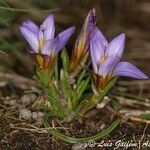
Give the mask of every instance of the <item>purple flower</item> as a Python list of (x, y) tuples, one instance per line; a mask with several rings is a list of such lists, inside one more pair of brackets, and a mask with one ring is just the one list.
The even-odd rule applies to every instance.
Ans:
[(92, 9), (88, 14), (85, 21), (81, 31), (79, 35), (75, 44), (75, 46), (73, 50), (72, 55), (70, 66), (70, 73), (78, 72), (81, 68), (85, 62), (89, 54), (90, 40), (95, 27), (96, 21), (96, 10), (94, 9)]
[(30, 51), (31, 53), (36, 55), (37, 60), (40, 66), (41, 67), (45, 69), (51, 69), (48, 67), (52, 66), (52, 64), (57, 54), (65, 45), (68, 41), (72, 34), (74, 33), (75, 27), (71, 27), (58, 34), (55, 38), (54, 36), (55, 32), (54, 17), (53, 15), (49, 15), (44, 21), (40, 27), (39, 28), (36, 24), (29, 20), (24, 21), (20, 27), (20, 31), (21, 33), (27, 41), (30, 46), (31, 50)]
[(117, 76), (121, 76), (130, 77), (138, 79), (148, 79), (148, 77), (141, 71), (135, 66), (133, 64), (123, 61), (120, 62), (121, 58), (122, 57), (125, 43), (125, 34), (121, 34), (115, 38), (109, 43), (108, 42), (105, 38), (101, 32), (98, 28), (95, 28), (95, 30), (90, 42), (90, 51), (92, 62), (93, 69), (94, 73), (93, 79), (94, 83), (97, 88), (104, 88), (113, 77)]

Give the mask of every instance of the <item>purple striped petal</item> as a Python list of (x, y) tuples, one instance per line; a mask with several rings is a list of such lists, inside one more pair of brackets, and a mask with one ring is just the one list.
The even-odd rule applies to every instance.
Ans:
[(114, 76), (121, 76), (130, 77), (138, 79), (148, 79), (148, 76), (147, 76), (140, 70), (135, 66), (133, 64), (126, 62), (121, 62), (117, 64), (114, 72)]
[(121, 33), (123, 34), (121, 34), (111, 41), (108, 46), (106, 52), (108, 56), (114, 55), (118, 55), (121, 59), (121, 57), (123, 53), (125, 42), (125, 34)]
[(96, 21), (96, 10), (94, 9), (92, 9), (88, 14), (85, 21), (82, 29), (84, 34), (85, 33), (86, 33), (89, 39), (90, 37), (91, 39), (91, 35), (93, 34), (91, 34), (93, 31), (95, 27)]
[(37, 37), (34, 35), (36, 34), (34, 34), (28, 29), (24, 27), (20, 27), (20, 31), (21, 33), (27, 41), (34, 52), (37, 53), (39, 49), (39, 43)]
[(103, 53), (101, 55), (103, 58), (104, 52), (104, 51), (108, 45), (108, 43), (106, 39), (102, 33), (98, 28), (95, 28), (94, 33), (94, 34), (91, 40), (94, 42), (95, 46), (96, 49), (100, 51), (99, 53)]
[(71, 36), (74, 32), (75, 31), (75, 27), (71, 27), (58, 34), (57, 39), (58, 37), (58, 43), (56, 51), (59, 52), (66, 44)]
[(53, 39), (49, 40), (44, 44), (44, 45), (41, 53), (45, 55), (48, 55), (48, 57), (51, 53), (53, 51), (51, 50), (56, 51), (56, 49), (58, 42), (58, 38)]
[(106, 60), (101, 63), (98, 71), (98, 75), (99, 75), (104, 77), (109, 74), (110, 75), (114, 74), (113, 73), (113, 69), (114, 70), (117, 63), (118, 63), (120, 59), (117, 55), (113, 55), (113, 56), (108, 57)]
[(88, 14), (85, 21), (80, 34), (77, 40), (77, 41), (83, 38), (84, 36), (85, 38), (86, 41), (84, 41), (89, 43), (89, 41), (95, 28), (96, 20), (96, 10), (94, 9), (92, 9)]
[[(96, 10), (94, 9), (92, 9), (88, 14), (85, 21), (80, 33), (77, 39), (75, 47), (77, 47), (79, 44), (81, 40), (82, 42), (83, 47), (82, 45), (82, 47), (86, 50), (83, 51), (87, 51), (87, 48), (89, 48), (89, 45), (90, 39), (95, 28), (96, 20)], [(86, 49), (85, 47), (86, 45)]]
[(105, 48), (108, 44), (107, 40), (105, 38), (98, 28), (95, 28), (94, 33), (90, 41), (90, 50), (92, 54), (92, 57), (94, 57), (94, 61), (97, 63), (99, 62), (102, 57), (104, 57), (105, 52)]
[(38, 34), (39, 28), (35, 23), (28, 19), (22, 23), (22, 27), (25, 27), (32, 32), (37, 35)]
[[(95, 28), (96, 20), (96, 13), (95, 9), (92, 9), (88, 14), (85, 21), (80, 33), (76, 41), (74, 48), (72, 52), (72, 55), (70, 65), (70, 71), (68, 72), (72, 73), (76, 71), (79, 72), (79, 71), (81, 68), (81, 67), (85, 62), (89, 53), (90, 45), (90, 40), (92, 36), (93, 32)], [(79, 64), (83, 64), (81, 65), (79, 67)]]
[(54, 16), (53, 15), (49, 15), (45, 20), (41, 26), (40, 28), (44, 31), (44, 40), (46, 41), (54, 38), (55, 29), (54, 22)]

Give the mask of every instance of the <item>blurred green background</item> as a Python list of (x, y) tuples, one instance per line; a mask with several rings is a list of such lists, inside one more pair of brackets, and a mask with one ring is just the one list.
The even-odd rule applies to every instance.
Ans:
[(127, 60), (136, 65), (142, 70), (149, 76), (150, 72), (150, 66), (149, 68), (150, 58), (150, 1), (148, 0), (0, 0), (0, 72), (14, 72), (28, 77), (32, 77), (34, 70), (33, 60), (30, 56), (25, 50), (29, 47), (25, 41), (21, 36), (19, 32), (19, 27), (22, 22), (27, 18), (28, 18), (39, 24), (51, 13), (55, 13), (56, 27), (57, 33), (71, 26), (76, 26), (76, 32), (71, 39), (67, 46), (70, 53), (74, 45), (75, 40), (80, 30), (86, 16), (90, 9), (96, 8), (98, 20), (98, 26), (105, 35), (110, 40), (123, 31), (126, 35), (126, 44), (124, 57), (123, 59)]

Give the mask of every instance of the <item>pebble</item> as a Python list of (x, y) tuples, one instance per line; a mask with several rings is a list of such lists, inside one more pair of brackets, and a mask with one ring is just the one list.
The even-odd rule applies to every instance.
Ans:
[(42, 124), (42, 120), (43, 120), (44, 113), (40, 112), (33, 112), (32, 115), (32, 119), (34, 119), (37, 123)]
[(27, 94), (26, 94), (21, 97), (21, 101), (24, 105), (28, 105), (34, 102), (37, 98), (37, 96), (35, 94), (31, 93)]
[(107, 96), (105, 96), (101, 102), (96, 105), (97, 110), (98, 109), (101, 109), (105, 107), (110, 100), (111, 99)]
[(79, 143), (75, 144), (72, 146), (72, 150), (85, 150), (87, 148), (88, 144), (84, 142), (85, 143)]
[(21, 109), (20, 111), (19, 118), (22, 119), (26, 120), (31, 121), (32, 114), (30, 110), (26, 109)]
[(30, 110), (23, 108), (25, 109), (21, 109), (20, 111), (19, 118), (22, 119), (29, 121), (34, 121), (39, 124), (42, 124), (42, 121), (44, 114), (43, 112), (31, 112)]
[(17, 99), (8, 99), (7, 101), (7, 98), (5, 102), (4, 100), (4, 104), (12, 106), (15, 106), (17, 103)]

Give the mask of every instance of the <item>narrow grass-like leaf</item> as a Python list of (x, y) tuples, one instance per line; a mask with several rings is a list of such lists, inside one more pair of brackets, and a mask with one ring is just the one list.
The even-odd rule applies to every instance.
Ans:
[(64, 48), (61, 55), (63, 65), (63, 69), (66, 74), (68, 74), (68, 69), (69, 63), (69, 59), (66, 49)]
[(78, 87), (83, 78), (86, 76), (86, 70), (83, 70), (77, 81), (76, 87), (77, 86)]
[(69, 93), (70, 85), (68, 81), (67, 76), (66, 76), (64, 71), (61, 69), (60, 74), (60, 83), (61, 89), (63, 92), (64, 97), (67, 99), (69, 94), (68, 91)]
[[(78, 87), (83, 78), (87, 76), (87, 72), (85, 68), (80, 75), (77, 81), (76, 87), (77, 86)], [(90, 61), (87, 65), (88, 68), (89, 66), (91, 62)]]
[(6, 6), (6, 7), (10, 7), (4, 0), (0, 0), (0, 2)]
[(40, 80), (43, 84), (48, 85), (50, 80), (50, 79), (49, 75), (44, 72), (45, 71), (39, 70), (41, 71), (37, 71), (37, 75)]
[(86, 90), (90, 80), (90, 77), (87, 77), (87, 79), (81, 82), (77, 89), (77, 99), (79, 100), (84, 92)]
[(65, 142), (70, 143), (75, 143), (88, 142), (90, 140), (97, 140), (106, 138), (106, 136), (107, 136), (121, 123), (121, 119), (119, 118), (115, 119), (112, 123), (100, 133), (96, 134), (92, 136), (86, 137), (79, 137), (79, 138), (67, 136), (61, 133), (57, 130), (52, 128), (50, 128), (50, 126), (48, 122), (50, 115), (49, 113), (49, 115), (45, 115), (44, 122), (43, 121), (45, 128), (48, 128), (48, 132), (54, 136), (54, 137), (59, 139)]
[[(87, 98), (89, 99), (84, 101), (80, 104), (79, 105), (77, 109), (77, 114), (80, 114), (78, 113), (83, 114), (87, 112), (87, 111), (94, 107), (97, 103), (98, 102), (101, 100), (102, 100), (102, 99), (109, 91), (115, 83), (117, 79), (117, 77), (113, 79), (112, 79), (108, 85), (102, 90), (100, 92), (98, 95), (93, 95), (89, 98)], [(80, 111), (79, 109), (80, 107)]]
[(57, 57), (55, 63), (54, 76), (55, 80), (58, 81), (58, 59)]
[(59, 99), (56, 99), (52, 97), (49, 95), (48, 94), (48, 99), (51, 105), (51, 110), (52, 110), (54, 114), (56, 114), (61, 117), (64, 117), (65, 116), (65, 112), (63, 108), (60, 104), (58, 100)]
[(150, 113), (141, 113), (140, 116), (142, 119), (150, 120)]

